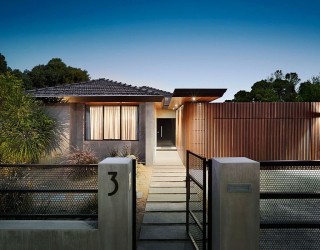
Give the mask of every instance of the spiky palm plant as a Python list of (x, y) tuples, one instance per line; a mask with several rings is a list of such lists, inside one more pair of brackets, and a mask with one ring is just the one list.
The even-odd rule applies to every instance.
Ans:
[(58, 125), (58, 122), (49, 116), (46, 112), (41, 102), (26, 94), (20, 81), (10, 74), (3, 75), (0, 75), (0, 162), (11, 163), (33, 163), (38, 161), (43, 155), (59, 148), (59, 139), (63, 133)]

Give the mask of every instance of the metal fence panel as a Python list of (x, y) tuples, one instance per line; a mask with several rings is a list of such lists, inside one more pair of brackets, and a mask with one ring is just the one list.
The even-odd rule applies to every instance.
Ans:
[(208, 208), (207, 185), (207, 166), (206, 159), (191, 152), (187, 150), (187, 217), (187, 232), (193, 243), (196, 249), (207, 249), (207, 245)]
[(28, 219), (81, 218), (97, 218), (98, 211), (97, 188), (97, 175), (98, 165), (1, 165), (0, 170), (0, 219)]
[(320, 161), (279, 161), (277, 162), (261, 162), (260, 173), (260, 229), (260, 249), (320, 249)]

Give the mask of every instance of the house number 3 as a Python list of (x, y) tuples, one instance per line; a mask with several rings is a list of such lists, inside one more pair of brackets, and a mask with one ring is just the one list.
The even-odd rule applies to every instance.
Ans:
[(117, 172), (108, 172), (108, 176), (109, 175), (111, 176), (111, 180), (114, 184), (114, 190), (112, 192), (108, 193), (108, 196), (112, 196), (117, 193), (118, 189), (118, 181), (116, 180)]

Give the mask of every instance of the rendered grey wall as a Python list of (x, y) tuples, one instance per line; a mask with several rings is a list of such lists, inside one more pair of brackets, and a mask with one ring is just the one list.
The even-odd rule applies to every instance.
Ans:
[(80, 250), (99, 249), (99, 245), (98, 230), (65, 230), (61, 229), (57, 230), (51, 230), (39, 229), (37, 230), (31, 229), (27, 230), (0, 230), (0, 249), (3, 250), (68, 250)]

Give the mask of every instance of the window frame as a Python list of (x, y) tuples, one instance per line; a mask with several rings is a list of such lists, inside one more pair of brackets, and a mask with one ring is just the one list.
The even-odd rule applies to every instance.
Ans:
[[(139, 136), (140, 126), (139, 121), (140, 123), (139, 106), (139, 105), (112, 105), (101, 104), (103, 105), (95, 104), (86, 104), (85, 107), (84, 111), (85, 111), (84, 121), (85, 125), (84, 137), (85, 141), (131, 141), (139, 141)], [(104, 122), (104, 107), (107, 106), (120, 107), (120, 139), (88, 139), (88, 134), (87, 132), (89, 128), (88, 127), (88, 110), (90, 110), (89, 108), (93, 106), (101, 106), (103, 107), (102, 114), (103, 117), (102, 118)], [(123, 140), (122, 137), (122, 107), (136, 107), (137, 109), (137, 126), (136, 139), (132, 140)], [(103, 122), (102, 131), (102, 138), (104, 138), (104, 124)]]

